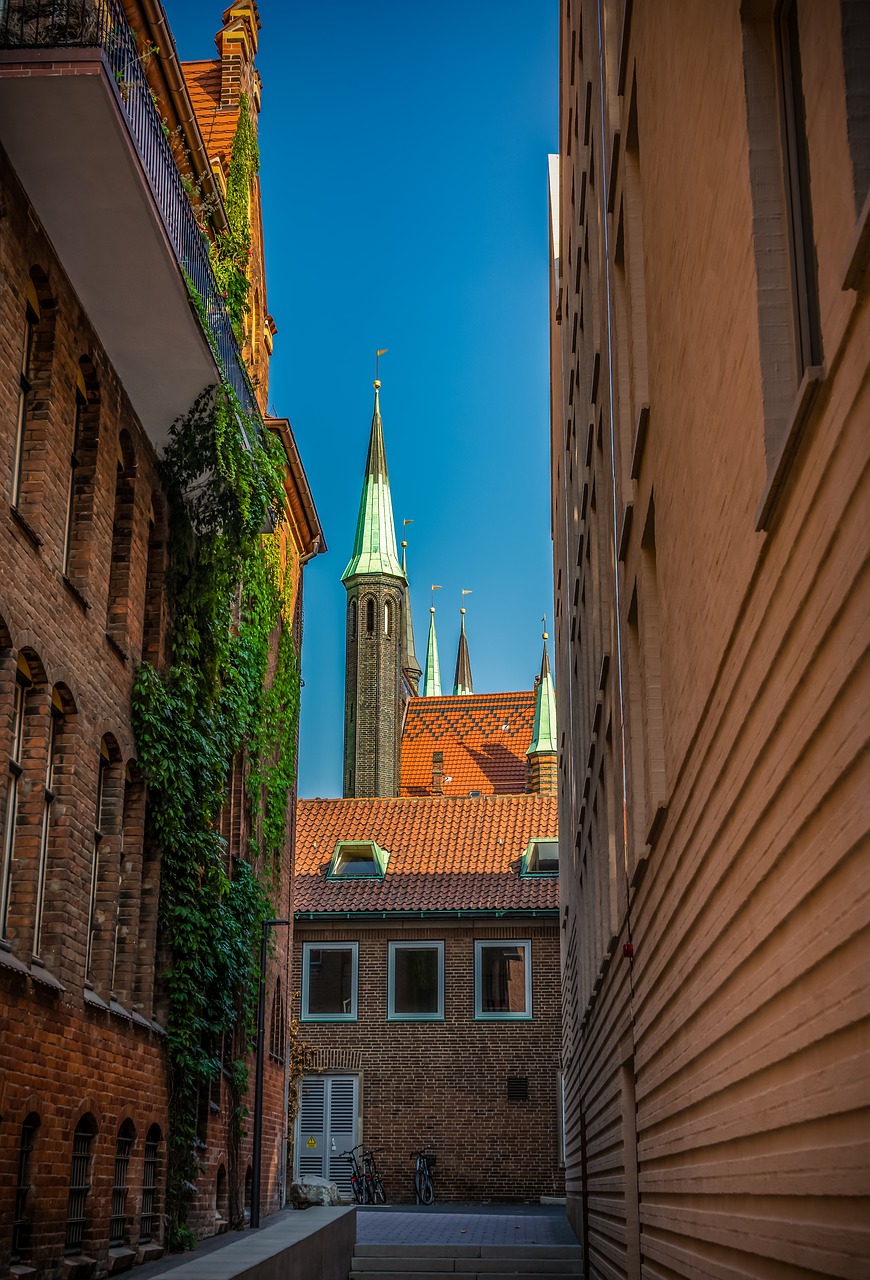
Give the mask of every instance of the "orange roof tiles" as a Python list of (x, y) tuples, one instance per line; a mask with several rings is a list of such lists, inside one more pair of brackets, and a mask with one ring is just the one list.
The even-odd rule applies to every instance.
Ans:
[(228, 159), (238, 121), (238, 107), (220, 109), (221, 81), (221, 64), (219, 60), (182, 62), (184, 78), (208, 156)]
[[(557, 877), (520, 877), (522, 855), (530, 839), (558, 836), (557, 797), (544, 795), (509, 795), (472, 798), (325, 799), (298, 802), (294, 902), (295, 912), (504, 911), (559, 910), (559, 889)], [(384, 879), (328, 880), (325, 876), (337, 843), (344, 840), (373, 840), (390, 854)]]
[(530, 690), (508, 693), (413, 698), (409, 703), (402, 739), (401, 796), (426, 796), (432, 794), (433, 751), (443, 752), (443, 795), (466, 796), (475, 789), (485, 795), (523, 793), (526, 780), (526, 752), (532, 739), (535, 693)]

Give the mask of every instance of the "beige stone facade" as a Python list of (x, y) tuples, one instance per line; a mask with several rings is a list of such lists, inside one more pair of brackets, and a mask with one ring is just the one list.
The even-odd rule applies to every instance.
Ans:
[(868, 537), (870, 150), (862, 130), (870, 91), (866, 5), (805, 0), (775, 6), (765, 0), (563, 0), (561, 7), (559, 156), (551, 160), (552, 473), (558, 706), (568, 1213), (584, 1248), (589, 1277), (863, 1276), (870, 1248), (870, 1114), (867, 952), (868, 898)]

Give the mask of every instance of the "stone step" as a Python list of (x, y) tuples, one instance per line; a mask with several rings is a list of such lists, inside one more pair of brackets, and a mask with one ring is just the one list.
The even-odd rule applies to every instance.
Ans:
[(351, 1280), (396, 1280), (400, 1277), (413, 1277), (417, 1280), (427, 1277), (463, 1276), (463, 1280), (491, 1280), (504, 1275), (532, 1277), (554, 1277), (579, 1276), (581, 1272), (580, 1262), (576, 1257), (568, 1258), (554, 1257), (545, 1251), (531, 1256), (519, 1256), (519, 1249), (512, 1254), (501, 1249), (498, 1257), (409, 1255), (384, 1257), (364, 1257), (357, 1254), (352, 1261)]
[(583, 1274), (579, 1266), (572, 1264), (570, 1270), (563, 1270), (558, 1262), (552, 1265), (561, 1268), (554, 1271), (546, 1260), (537, 1261), (527, 1260), (529, 1264), (524, 1270), (518, 1270), (520, 1259), (514, 1266), (508, 1259), (502, 1259), (502, 1266), (507, 1269), (497, 1271), (464, 1269), (462, 1273), (413, 1269), (418, 1265), (422, 1265), (422, 1260), (413, 1260), (400, 1270), (361, 1270), (355, 1269), (350, 1272), (349, 1280), (396, 1280), (400, 1276), (412, 1280), (443, 1280), (446, 1274), (461, 1274), (464, 1280), (514, 1280), (518, 1277), (532, 1277), (536, 1280), (563, 1280), (567, 1276), (578, 1278)]
[(519, 1245), (444, 1244), (358, 1243), (354, 1247), (354, 1258), (369, 1258), (434, 1259), (439, 1258), (530, 1259), (582, 1260), (582, 1249), (580, 1245)]

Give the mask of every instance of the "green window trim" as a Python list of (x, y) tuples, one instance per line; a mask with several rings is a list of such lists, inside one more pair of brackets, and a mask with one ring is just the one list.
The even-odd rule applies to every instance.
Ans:
[[(302, 961), (302, 989), (300, 1022), (354, 1022), (358, 1020), (358, 992), (359, 944), (355, 941), (328, 942), (303, 942)], [(310, 1007), (311, 998), (313, 954), (317, 952), (343, 952), (350, 952), (351, 961), (350, 980), (347, 996), (341, 1001), (348, 1006), (343, 1012), (321, 1012), (316, 1009), (312, 1011)]]
[(341, 880), (384, 879), (390, 853), (371, 840), (348, 840), (338, 840), (332, 856), (326, 878), (330, 880)]
[(559, 874), (559, 845), (558, 838), (550, 837), (537, 837), (530, 840), (524, 851), (520, 871), (521, 877), (535, 877), (558, 878)]
[[(388, 948), (388, 983), (387, 1022), (429, 1022), (444, 1021), (444, 940), (408, 941), (389, 941)], [(396, 988), (396, 957), (398, 952), (403, 950), (418, 951), (434, 951), (437, 956), (437, 1010), (432, 1012), (395, 1012)]]

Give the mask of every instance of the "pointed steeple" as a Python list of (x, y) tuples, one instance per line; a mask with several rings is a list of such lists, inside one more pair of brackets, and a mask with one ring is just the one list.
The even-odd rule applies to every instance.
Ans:
[(379, 403), (380, 380), (374, 382), (375, 396), (368, 455), (352, 555), (342, 577), (343, 582), (356, 575), (367, 574), (388, 574), (404, 580), (404, 572), (398, 560), (394, 522), (383, 436), (383, 428)]
[(547, 647), (548, 634), (543, 632), (544, 645), (541, 669), (535, 692), (535, 711), (532, 738), (527, 754), (527, 793), (554, 794), (558, 791), (558, 750), (555, 693), (549, 662)]
[[(409, 586), (406, 588), (402, 622), (402, 642), (401, 659), (402, 669), (415, 696), (417, 694), (419, 682), (422, 674), (422, 670), (416, 657)], [(406, 555), (407, 543), (404, 539), (401, 544), (402, 550), (402, 570), (407, 582), (407, 570)]]
[(454, 696), (468, 695), (473, 694), (473, 685), (469, 653), (465, 629), (465, 617), (466, 611), (463, 606), (460, 610), (461, 618), (461, 627), (457, 657), (453, 690)]
[(435, 609), (433, 605), (430, 609), (430, 621), (427, 646), (426, 667), (424, 677), (423, 696), (441, 696), (440, 666), (435, 628)]

